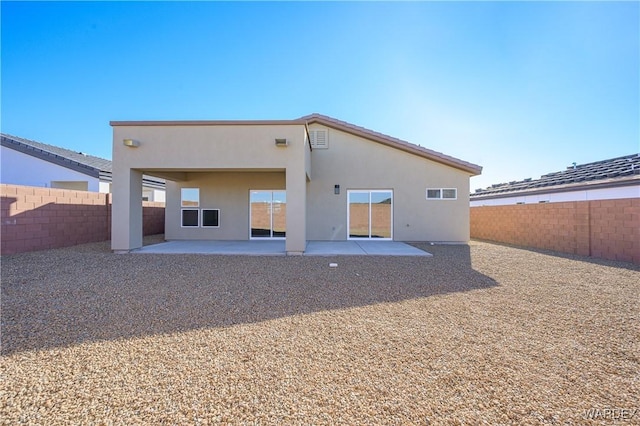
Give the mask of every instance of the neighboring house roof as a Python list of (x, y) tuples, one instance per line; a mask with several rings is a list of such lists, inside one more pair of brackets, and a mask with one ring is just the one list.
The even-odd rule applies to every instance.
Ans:
[(485, 189), (478, 189), (470, 195), (472, 200), (477, 199), (502, 198), (517, 195), (576, 191), (578, 190), (636, 185), (640, 184), (640, 154), (633, 154), (625, 156), (585, 164), (569, 166), (566, 170), (548, 173), (535, 180), (530, 178), (514, 182), (495, 184)]
[(73, 170), (93, 177), (98, 178), (101, 171), (106, 171), (111, 172), (111, 161), (83, 153), (38, 142), (2, 133), (0, 135), (1, 145), (23, 153)]
[[(84, 174), (88, 176), (106, 181), (111, 181), (112, 175), (112, 162), (109, 160), (83, 153), (23, 138), (1, 133), (0, 136), (0, 145), (37, 158)], [(159, 178), (144, 176), (143, 183), (147, 186), (164, 189), (165, 181)]]
[(377, 142), (421, 157), (462, 170), (472, 175), (480, 175), (482, 167), (399, 139), (317, 113), (314, 113), (294, 120), (212, 120), (190, 121), (110, 121), (111, 126), (186, 126), (225, 125), (280, 125), (303, 124), (312, 124), (316, 123)]

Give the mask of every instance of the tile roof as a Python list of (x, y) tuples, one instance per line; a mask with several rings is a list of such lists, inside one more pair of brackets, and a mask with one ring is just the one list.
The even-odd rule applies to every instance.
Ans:
[(0, 136), (1, 145), (32, 156), (88, 175), (94, 177), (98, 177), (100, 172), (111, 172), (112, 168), (111, 161), (101, 158), (59, 147), (38, 142), (31, 140), (2, 133)]
[(477, 189), (471, 195), (472, 199), (488, 198), (514, 195), (525, 192), (529, 193), (552, 192), (559, 190), (575, 190), (594, 185), (612, 185), (610, 186), (629, 184), (636, 182), (640, 183), (640, 154), (632, 154), (625, 156), (589, 163), (569, 166), (566, 170), (548, 173), (535, 180), (530, 178), (519, 181), (496, 184), (484, 189)]
[[(112, 162), (106, 159), (75, 151), (3, 133), (0, 133), (0, 143), (1, 145), (40, 159), (84, 174), (95, 178), (99, 178), (106, 181), (111, 181), (112, 173)], [(145, 185), (154, 187), (164, 189), (165, 181), (159, 178), (151, 177), (145, 175), (143, 178)]]

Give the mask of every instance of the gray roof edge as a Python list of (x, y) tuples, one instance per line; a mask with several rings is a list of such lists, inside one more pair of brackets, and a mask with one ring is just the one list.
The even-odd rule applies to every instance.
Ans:
[(100, 169), (80, 163), (72, 159), (35, 147), (22, 142), (22, 138), (17, 138), (3, 133), (0, 137), (0, 144), (6, 147), (25, 154), (75, 171), (95, 178), (99, 178)]

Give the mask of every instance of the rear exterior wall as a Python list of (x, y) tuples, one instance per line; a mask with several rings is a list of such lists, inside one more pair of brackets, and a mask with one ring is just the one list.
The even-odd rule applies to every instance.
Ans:
[[(312, 240), (347, 240), (347, 191), (358, 189), (393, 189), (393, 239), (400, 241), (428, 241), (467, 242), (469, 238), (469, 174), (445, 165), (334, 129), (328, 128), (329, 149), (314, 149), (311, 156), (311, 178), (307, 185), (307, 239)], [(457, 200), (426, 200), (426, 188), (457, 188)], [(340, 185), (340, 194), (334, 194), (334, 185)], [(310, 130), (327, 128), (319, 125), (312, 125)]]
[[(170, 240), (249, 240), (249, 190), (285, 190), (285, 171), (282, 172), (188, 172), (186, 181), (176, 182), (167, 181), (167, 198), (165, 222), (165, 239)], [(220, 226), (216, 228), (205, 228), (201, 227), (185, 228), (181, 227), (181, 188), (199, 188), (200, 195), (199, 209), (219, 209)]]

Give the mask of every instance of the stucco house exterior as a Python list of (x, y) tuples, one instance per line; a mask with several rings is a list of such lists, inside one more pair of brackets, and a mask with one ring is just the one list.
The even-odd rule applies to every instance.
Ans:
[[(1, 183), (19, 185), (107, 193), (111, 193), (112, 167), (112, 162), (106, 159), (56, 146), (2, 133), (0, 135)], [(148, 201), (165, 202), (164, 180), (145, 176), (142, 183), (142, 199)]]
[(293, 120), (235, 121), (113, 121), (113, 186), (112, 249), (116, 252), (125, 252), (142, 246), (141, 181), (143, 174), (166, 179), (165, 240), (249, 240), (284, 239), (287, 254), (303, 254), (308, 240), (342, 240), (355, 239), (417, 241), (466, 242), (469, 238), (469, 177), (481, 174), (481, 167), (395, 138), (319, 114), (313, 114)]

